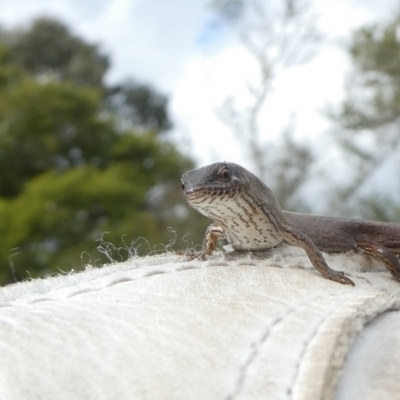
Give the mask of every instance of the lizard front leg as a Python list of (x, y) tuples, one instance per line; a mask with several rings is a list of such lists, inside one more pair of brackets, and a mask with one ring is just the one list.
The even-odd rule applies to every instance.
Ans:
[(226, 235), (224, 230), (222, 226), (216, 222), (212, 223), (214, 224), (209, 225), (205, 233), (202, 245), (202, 249), (200, 253), (193, 252), (184, 254), (191, 260), (196, 258), (200, 259), (205, 260), (207, 256), (211, 255), (215, 249), (217, 245), (217, 240), (225, 238), (226, 240)]
[(281, 227), (281, 231), (283, 235), (283, 240), (287, 243), (294, 246), (302, 248), (305, 250), (311, 262), (316, 269), (320, 272), (322, 276), (333, 281), (343, 284), (349, 284), (353, 286), (355, 285), (353, 281), (346, 277), (342, 272), (336, 271), (330, 268), (327, 264), (320, 251), (314, 243), (306, 235), (299, 231), (288, 226), (283, 224)]

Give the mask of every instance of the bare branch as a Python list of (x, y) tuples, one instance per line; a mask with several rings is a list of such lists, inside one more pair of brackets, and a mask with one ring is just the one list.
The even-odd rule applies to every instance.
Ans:
[(235, 135), (246, 148), (260, 176), (265, 179), (268, 171), (267, 154), (267, 145), (260, 130), (260, 121), (266, 100), (272, 91), (273, 83), (277, 75), (283, 70), (303, 63), (310, 59), (315, 52), (319, 37), (315, 24), (315, 17), (312, 13), (309, 1), (305, 0), (213, 0), (212, 6), (226, 23), (230, 25), (243, 45), (252, 56), (258, 65), (258, 76), (246, 84), (250, 100), (247, 107), (238, 107), (234, 97), (230, 97), (224, 102), (218, 113), (223, 122), (230, 126)]

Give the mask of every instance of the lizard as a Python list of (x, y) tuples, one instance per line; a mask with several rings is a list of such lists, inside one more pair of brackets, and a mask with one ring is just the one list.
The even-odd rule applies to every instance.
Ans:
[(182, 175), (182, 187), (185, 199), (191, 207), (214, 221), (206, 230), (200, 253), (187, 254), (190, 259), (197, 257), (205, 260), (216, 248), (218, 240), (223, 240), (231, 245), (235, 251), (244, 251), (261, 252), (275, 247), (283, 242), (304, 249), (313, 266), (324, 277), (333, 281), (354, 286), (354, 282), (342, 272), (334, 270), (328, 266), (321, 252), (332, 253), (343, 253), (351, 251), (364, 254), (383, 263), (396, 281), (400, 282), (400, 224), (370, 221), (359, 219), (302, 214), (282, 210), (271, 190), (255, 175), (238, 164), (227, 162), (219, 162), (197, 169), (188, 171)]

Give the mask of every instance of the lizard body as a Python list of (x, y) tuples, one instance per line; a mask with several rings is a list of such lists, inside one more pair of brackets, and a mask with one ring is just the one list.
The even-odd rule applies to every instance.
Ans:
[(351, 251), (362, 253), (379, 260), (386, 266), (394, 278), (400, 282), (400, 224), (366, 221), (362, 220), (311, 215), (282, 211), (271, 190), (256, 176), (239, 165), (232, 163), (216, 163), (205, 167), (186, 172), (182, 178), (182, 186), (186, 200), (190, 206), (215, 222), (208, 227), (205, 234), (202, 251), (198, 256), (203, 258), (212, 253), (216, 246), (218, 239), (226, 239), (237, 251), (260, 251), (272, 248), (283, 242), (303, 248), (314, 266), (324, 277), (343, 284), (355, 284), (342, 273), (331, 269), (325, 261), (321, 252), (340, 253)]

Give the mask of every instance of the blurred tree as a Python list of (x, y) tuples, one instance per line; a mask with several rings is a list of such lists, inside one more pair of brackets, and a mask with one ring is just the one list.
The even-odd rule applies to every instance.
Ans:
[(36, 19), (28, 27), (7, 31), (0, 31), (0, 41), (7, 46), (9, 60), (20, 67), (36, 81), (58, 83), (67, 81), (76, 86), (83, 86), (100, 89), (103, 95), (103, 106), (105, 110), (117, 116), (120, 129), (124, 130), (130, 128), (146, 130), (150, 129), (162, 132), (169, 130), (172, 126), (167, 110), (168, 98), (164, 95), (159, 93), (150, 86), (130, 79), (110, 86), (105, 85), (104, 77), (110, 65), (109, 57), (102, 53), (98, 45), (87, 43), (81, 38), (73, 34), (65, 24), (57, 19), (44, 17)]
[[(349, 50), (354, 69), (349, 78), (346, 97), (341, 106), (337, 110), (331, 109), (328, 113), (338, 127), (333, 132), (345, 155), (345, 159), (348, 163), (352, 178), (336, 195), (332, 196), (333, 202), (332, 207), (338, 209), (343, 213), (353, 214), (356, 209), (359, 213), (361, 207), (365, 216), (370, 218), (387, 219), (397, 215), (397, 220), (400, 220), (400, 200), (394, 202), (386, 197), (378, 199), (376, 193), (370, 198), (360, 194), (360, 190), (377, 170), (381, 166), (391, 157), (399, 157), (400, 147), (400, 46), (400, 15), (396, 15), (393, 19), (388, 22), (366, 26), (356, 31), (351, 39)], [(400, 193), (392, 195), (393, 199), (400, 199)]]
[[(75, 36), (60, 22), (47, 19), (39, 19), (27, 30), (12, 31), (0, 34), (0, 235), (0, 284), (35, 276), (77, 268), (90, 262), (99, 264), (112, 260), (123, 260), (132, 255), (164, 250), (176, 240), (176, 235), (167, 229), (169, 224), (183, 229), (187, 211), (180, 189), (180, 177), (183, 172), (193, 167), (191, 160), (179, 153), (175, 145), (158, 134), (171, 126), (167, 111), (167, 98), (146, 85), (129, 83), (110, 88), (104, 85), (103, 76), (108, 66), (107, 58), (100, 56), (96, 47)], [(86, 64), (81, 68), (72, 68), (73, 60), (81, 60), (75, 65)], [(115, 96), (121, 97), (117, 106)], [(187, 231), (182, 231), (177, 234), (183, 236)], [(159, 194), (154, 201), (154, 192)]]
[(77, 85), (96, 87), (102, 87), (104, 76), (109, 66), (109, 60), (107, 56), (101, 53), (98, 45), (88, 44), (82, 39), (72, 34), (65, 24), (55, 19), (43, 17), (34, 20), (28, 28), (13, 30), (2, 35), (10, 48), (12, 60), (17, 64), (22, 66), (31, 74), (41, 79), (61, 81), (66, 80), (70, 81)]
[(132, 80), (127, 80), (121, 84), (115, 85), (108, 89), (106, 97), (106, 101), (107, 105), (111, 111), (117, 113), (123, 128), (141, 127), (145, 130), (154, 130), (161, 132), (169, 130), (172, 126), (167, 111), (167, 97), (154, 91), (150, 86), (137, 83)]
[(294, 126), (293, 121), (286, 126), (282, 133), (281, 138), (277, 144), (270, 143), (269, 154), (269, 162), (273, 171), (273, 191), (282, 209), (306, 212), (311, 212), (308, 206), (297, 193), (297, 189), (299, 189), (306, 180), (309, 168), (314, 160), (314, 156), (308, 143), (302, 143), (297, 141), (293, 138)]
[[(161, 181), (177, 180), (183, 170), (187, 169), (190, 164), (178, 154), (172, 145), (161, 150), (161, 146), (154, 142), (152, 135), (128, 135), (130, 145), (141, 149), (137, 158), (126, 157), (104, 169), (88, 165), (76, 167), (64, 172), (49, 171), (30, 180), (17, 198), (0, 201), (0, 232), (4, 240), (0, 244), (0, 264), (4, 281), (11, 282), (14, 277), (18, 280), (26, 276), (26, 270), (32, 276), (58, 271), (68, 271), (72, 266), (76, 269), (89, 262), (101, 264), (112, 259), (121, 261), (135, 254), (148, 254), (158, 243), (158, 251), (165, 250), (162, 244), (167, 244), (174, 237), (151, 210), (145, 199), (149, 190)], [(103, 234), (108, 252), (107, 256), (100, 254), (96, 249)], [(140, 237), (145, 238), (132, 246), (130, 244)], [(10, 256), (13, 264), (10, 269)], [(82, 265), (79, 262), (82, 254)]]
[(110, 161), (109, 147), (119, 138), (110, 121), (100, 119), (101, 103), (101, 97), (96, 90), (89, 88), (80, 88), (68, 83), (48, 83), (42, 84), (26, 79), (19, 84), (0, 89), (0, 168), (3, 172), (0, 176), (0, 196), (8, 197), (17, 195), (27, 180), (52, 168), (62, 170), (88, 163), (100, 166), (106, 166)]
[(0, 42), (0, 91), (7, 88), (11, 88), (22, 80), (24, 76), (22, 69), (17, 65), (12, 62), (10, 49), (7, 46)]
[[(285, 134), (279, 148), (279, 162), (275, 162), (275, 147), (261, 131), (260, 122), (265, 114), (266, 100), (272, 91), (275, 79), (286, 69), (307, 62), (315, 53), (320, 37), (309, 0), (271, 0), (265, 1), (253, 0), (249, 1), (239, 0), (212, 0), (212, 7), (220, 16), (237, 34), (241, 42), (257, 64), (258, 74), (246, 85), (249, 99), (247, 106), (239, 106), (244, 101), (233, 96), (228, 97), (219, 111), (220, 118), (229, 125), (254, 164), (256, 172), (261, 179), (269, 183), (275, 192), (280, 203), (289, 207), (299, 203), (294, 194), (304, 179), (304, 174), (314, 159), (311, 149), (293, 140), (293, 135)], [(298, 175), (289, 180), (292, 187), (288, 187), (284, 172), (280, 167), (284, 167), (294, 158), (302, 160), (302, 168), (291, 170)], [(289, 121), (288, 125), (282, 131), (294, 131), (293, 122)]]

